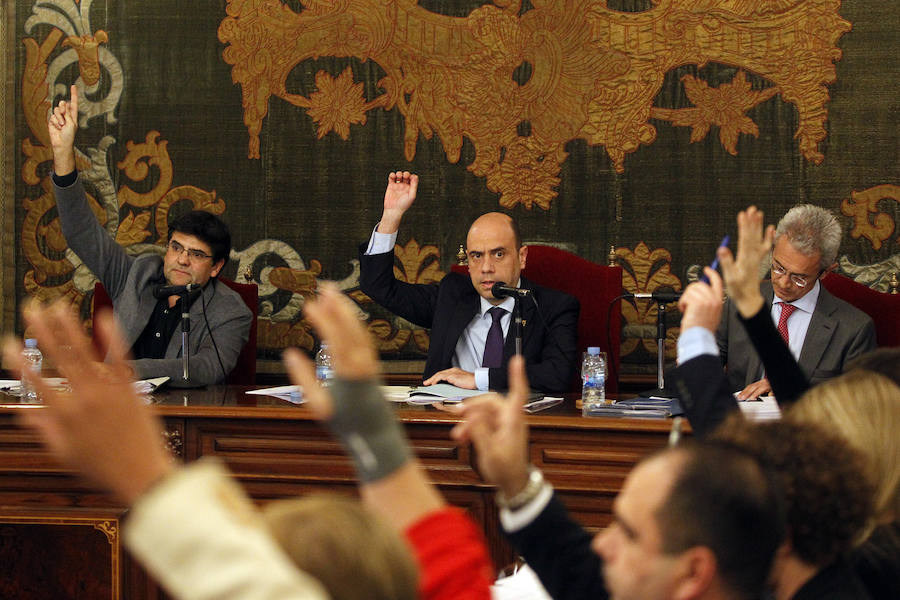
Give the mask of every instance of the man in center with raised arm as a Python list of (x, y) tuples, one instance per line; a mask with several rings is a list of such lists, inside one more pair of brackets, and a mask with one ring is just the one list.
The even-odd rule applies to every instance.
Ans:
[[(549, 392), (564, 392), (570, 388), (576, 362), (579, 305), (577, 299), (565, 293), (539, 286), (520, 276), (526, 262), (528, 247), (522, 245), (517, 225), (509, 215), (497, 212), (484, 213), (471, 224), (466, 242), (470, 281), (463, 275), (450, 272), (437, 284), (412, 284), (396, 280), (394, 273), (394, 247), (402, 218), (415, 200), (418, 182), (417, 175), (400, 171), (389, 174), (382, 217), (368, 244), (360, 247), (360, 288), (386, 309), (415, 324), (431, 329), (429, 350), (424, 373), (425, 385), (446, 382), (461, 388), (485, 390), (504, 390), (508, 388), (507, 363), (515, 351), (515, 328), (512, 315), (516, 301), (520, 302), (523, 320), (522, 349), (529, 381), (534, 389)], [(518, 300), (514, 297), (496, 298), (491, 289), (497, 282), (529, 291), (529, 297)]]

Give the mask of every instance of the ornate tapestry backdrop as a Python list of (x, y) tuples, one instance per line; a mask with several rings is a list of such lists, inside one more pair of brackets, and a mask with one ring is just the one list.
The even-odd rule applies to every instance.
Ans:
[[(233, 229), (234, 249), (226, 275), (242, 280), (245, 274), (260, 285), (259, 358), (277, 358), (288, 344), (310, 349), (316, 344), (299, 310), (322, 278), (338, 280), (365, 313), (387, 359), (421, 359), (429, 341), (424, 332), (382, 310), (358, 290), (357, 244), (367, 239), (379, 215), (388, 171), (409, 170), (420, 174), (419, 198), (399, 232), (397, 273), (407, 281), (436, 281), (448, 271), (472, 218), (488, 210), (508, 210), (519, 219), (525, 241), (556, 245), (603, 264), (612, 249), (625, 271), (623, 287), (635, 292), (683, 288), (733, 227), (736, 211), (755, 202), (773, 222), (794, 203), (811, 202), (833, 209), (845, 227), (840, 271), (866, 284), (886, 291), (889, 276), (900, 269), (900, 164), (898, 130), (900, 8), (896, 3), (872, 0), (842, 4), (835, 0), (550, 0), (515, 2), (376, 0), (247, 0), (226, 2), (46, 0), (3, 0), (14, 73), (15, 124), (4, 149), (15, 152), (14, 210), (15, 240), (15, 298), (70, 296), (88, 317), (94, 277), (65, 246), (49, 185), (48, 110), (75, 82), (82, 91), (78, 160), (98, 217), (130, 252), (162, 251), (168, 220), (193, 206), (221, 214)], [(655, 363), (655, 305), (623, 304), (625, 371), (652, 370)]]

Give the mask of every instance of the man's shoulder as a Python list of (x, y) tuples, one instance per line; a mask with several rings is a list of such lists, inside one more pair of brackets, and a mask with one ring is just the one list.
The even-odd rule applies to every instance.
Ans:
[(137, 255), (132, 262), (129, 271), (129, 277), (133, 279), (141, 282), (161, 279), (163, 272), (163, 258), (155, 253), (150, 252)]
[(862, 327), (873, 321), (869, 315), (846, 301), (835, 296), (822, 285), (816, 308), (816, 310), (822, 310), (839, 319), (843, 323), (857, 327)]
[(215, 280), (215, 294), (211, 300), (221, 304), (221, 306), (226, 307), (230, 310), (242, 313), (246, 312), (249, 317), (252, 313), (250, 309), (240, 294), (222, 281), (220, 280)]

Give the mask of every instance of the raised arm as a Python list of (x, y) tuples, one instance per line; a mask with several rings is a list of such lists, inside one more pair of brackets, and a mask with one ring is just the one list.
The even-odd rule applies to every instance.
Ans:
[[(754, 348), (761, 358), (767, 377), (765, 388), (771, 386), (771, 390), (780, 404), (792, 403), (809, 387), (809, 383), (786, 344), (782, 340), (769, 315), (759, 287), (761, 266), (768, 257), (773, 243), (775, 231), (773, 225), (763, 228), (764, 213), (753, 206), (737, 215), (738, 235), (737, 257), (727, 247), (719, 248), (718, 254), (728, 293), (735, 305)], [(757, 395), (761, 387), (757, 386), (752, 389), (744, 390), (740, 397)]]
[[(722, 312), (723, 285), (721, 277), (713, 269), (706, 267), (703, 272), (709, 280), (708, 284), (701, 281), (694, 282), (687, 287), (679, 300), (679, 308), (682, 312), (681, 333), (679, 340), (679, 366), (669, 374), (669, 382), (676, 390), (695, 435), (702, 438), (719, 426), (731, 412), (737, 410), (737, 403), (730, 391), (727, 379), (717, 356), (713, 353), (716, 348), (714, 337)], [(699, 352), (686, 359), (685, 352), (708, 347), (712, 352)]]
[(78, 93), (76, 85), (70, 87), (71, 98), (68, 102), (64, 100), (59, 102), (58, 106), (54, 109), (49, 121), (48, 128), (54, 160), (54, 172), (58, 175), (66, 175), (74, 171), (76, 167), (74, 148), (75, 135), (78, 129)]
[[(100, 311), (93, 323), (110, 362), (103, 366), (71, 309), (58, 304), (50, 308), (34, 307), (24, 314), (42, 349), (69, 380), (71, 393), (59, 394), (38, 378), (35, 382), (45, 406), (24, 413), (25, 424), (36, 429), (55, 456), (64, 464), (84, 474), (93, 483), (111, 491), (131, 509), (122, 531), (126, 546), (163, 585), (172, 597), (196, 600), (286, 598), (321, 600), (328, 598), (319, 584), (294, 566), (271, 537), (252, 503), (219, 462), (202, 460), (183, 469), (177, 467), (163, 449), (160, 423), (133, 389), (124, 360), (126, 350), (109, 311)], [(9, 340), (4, 346), (4, 361), (21, 370), (20, 346)]]
[(416, 197), (418, 182), (418, 176), (409, 172), (398, 171), (389, 173), (387, 186), (385, 191), (382, 217), (377, 229), (378, 233), (389, 234), (397, 232), (404, 214), (412, 205)]
[(64, 187), (57, 185), (59, 177), (64, 177), (76, 172), (76, 160), (74, 142), (78, 127), (78, 89), (73, 84), (70, 89), (71, 97), (69, 101), (63, 100), (54, 108), (48, 122), (48, 130), (53, 153), (54, 167), (54, 190), (60, 225), (69, 247), (100, 280), (113, 299), (117, 297), (124, 286), (128, 271), (134, 260), (100, 224), (91, 208), (80, 178), (74, 178), (70, 181), (63, 181)]
[(360, 482), (360, 491), (365, 504), (383, 516), (399, 530), (404, 532), (417, 554), (422, 568), (422, 597), (428, 600), (459, 598), (463, 599), (490, 598), (491, 567), (483, 540), (471, 521), (456, 509), (449, 509), (440, 493), (429, 481), (424, 470), (412, 453), (405, 435), (378, 387), (379, 366), (375, 349), (351, 302), (332, 284), (323, 284), (319, 298), (303, 307), (306, 316), (329, 346), (333, 356), (336, 378), (327, 392), (319, 386), (310, 360), (297, 350), (291, 349), (285, 352), (284, 359), (292, 381), (302, 386), (309, 406), (341, 442), (353, 459)]
[(474, 446), (479, 472), (486, 481), (498, 487), (497, 503), (504, 507), (499, 516), (506, 535), (536, 573), (551, 596), (559, 600), (574, 600), (578, 598), (595, 598), (602, 600), (608, 597), (601, 572), (601, 559), (591, 548), (591, 535), (573, 520), (538, 470), (529, 463), (528, 430), (522, 406), (528, 394), (528, 384), (522, 357), (513, 357), (510, 362), (510, 391), (506, 397), (495, 395), (468, 400), (458, 410), (466, 420), (453, 430), (452, 436), (462, 443), (470, 443)]

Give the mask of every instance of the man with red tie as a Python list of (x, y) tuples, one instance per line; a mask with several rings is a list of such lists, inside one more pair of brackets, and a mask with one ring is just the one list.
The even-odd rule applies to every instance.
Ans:
[[(777, 225), (771, 263), (771, 280), (761, 283), (761, 290), (771, 309), (772, 319), (812, 385), (841, 373), (848, 362), (875, 347), (875, 328), (870, 317), (849, 304), (831, 295), (819, 282), (834, 266), (841, 239), (841, 227), (833, 215), (822, 207), (805, 204), (796, 206), (786, 213)], [(736, 307), (728, 300), (717, 335), (720, 355), (727, 369), (729, 382), (734, 390), (739, 390), (739, 399), (753, 398), (770, 393), (771, 388), (762, 369), (762, 363), (739, 320)]]
[[(509, 215), (493, 211), (482, 215), (470, 226), (466, 241), (470, 277), (450, 272), (437, 284), (411, 284), (397, 280), (394, 275), (394, 247), (402, 217), (416, 199), (418, 175), (398, 171), (389, 175), (382, 217), (367, 245), (360, 246), (360, 287), (367, 295), (390, 311), (415, 324), (430, 329), (430, 342), (424, 375), (425, 385), (444, 382), (467, 389), (507, 390), (507, 364), (515, 349), (515, 327), (512, 316), (516, 302), (520, 303), (523, 318), (522, 353), (526, 361), (526, 372), (533, 388), (547, 392), (567, 392), (573, 378), (577, 348), (578, 300), (568, 294), (539, 286), (520, 275), (527, 258), (527, 246), (522, 245), (517, 225)], [(492, 287), (498, 283), (528, 291), (528, 298), (494, 297)]]

